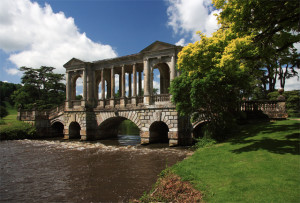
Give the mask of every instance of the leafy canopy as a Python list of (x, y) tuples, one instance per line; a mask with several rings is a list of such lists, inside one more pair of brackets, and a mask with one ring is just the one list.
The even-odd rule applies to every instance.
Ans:
[(61, 104), (65, 99), (65, 85), (61, 82), (65, 76), (63, 74), (59, 74), (53, 73), (54, 67), (49, 67), (43, 66), (37, 69), (25, 67), (21, 67), (20, 70), (24, 72), (21, 79), (22, 87), (14, 92), (12, 96), (11, 96), (15, 103), (17, 107), (22, 106), (22, 108), (27, 109), (37, 108), (38, 109), (48, 109)]

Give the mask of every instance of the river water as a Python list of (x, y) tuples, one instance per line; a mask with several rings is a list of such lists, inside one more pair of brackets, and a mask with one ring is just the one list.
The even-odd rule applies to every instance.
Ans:
[(174, 148), (170, 148), (165, 145), (163, 147), (156, 145), (150, 145), (147, 147), (136, 145), (139, 141), (136, 136), (121, 136), (116, 140), (108, 140), (100, 142), (89, 142), (54, 140), (26, 140), (0, 141), (0, 201), (3, 202), (127, 202), (131, 199), (141, 197), (144, 191), (149, 191), (154, 183), (155, 183), (159, 173), (168, 165), (172, 165), (178, 161), (183, 160), (188, 151), (183, 149)]

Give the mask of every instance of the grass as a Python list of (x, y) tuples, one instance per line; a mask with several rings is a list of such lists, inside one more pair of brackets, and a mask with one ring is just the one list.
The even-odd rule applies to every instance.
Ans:
[(30, 124), (20, 121), (17, 120), (17, 109), (12, 106), (7, 102), (5, 102), (6, 104), (6, 108), (8, 112), (7, 116), (0, 120), (0, 140), (12, 139), (16, 139), (35, 138), (36, 136), (36, 132), (35, 128), (30, 125)]
[(225, 142), (208, 147), (199, 149), (189, 158), (173, 166), (173, 170), (181, 177), (183, 181), (187, 180), (191, 182), (195, 188), (201, 191), (205, 202), (299, 202), (300, 198), (300, 157), (299, 155), (300, 121), (292, 120), (284, 120), (284, 121), (256, 123), (242, 126), (238, 133), (229, 140)]

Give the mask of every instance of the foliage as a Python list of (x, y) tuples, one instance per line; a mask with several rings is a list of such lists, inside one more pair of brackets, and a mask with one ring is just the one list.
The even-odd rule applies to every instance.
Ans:
[[(292, 91), (287, 91), (283, 93), (284, 98), (285, 96), (286, 103), (286, 107), (289, 117), (295, 117), (293, 116), (299, 117), (300, 115), (300, 90), (294, 90)], [(268, 98), (271, 100), (275, 100), (277, 99), (279, 95), (278, 91), (275, 91), (268, 94)]]
[(21, 77), (22, 83), (22, 87), (15, 91), (11, 97), (14, 100), (17, 107), (22, 106), (22, 108), (27, 109), (37, 108), (38, 109), (48, 109), (58, 105), (62, 103), (65, 99), (65, 85), (61, 82), (63, 79), (63, 74), (57, 74), (53, 73), (54, 68), (42, 66), (38, 69), (36, 69), (25, 67), (21, 67), (20, 70), (24, 72), (22, 78)]
[(5, 125), (1, 125), (0, 130), (0, 140), (5, 140), (24, 139), (30, 139), (37, 138), (36, 131), (36, 129), (31, 125), (27, 123), (19, 121), (18, 121)]
[(4, 140), (21, 139), (28, 139), (37, 138), (36, 129), (30, 124), (26, 123), (16, 120), (17, 116), (17, 110), (12, 107), (8, 102), (5, 102), (7, 110), (9, 114), (9, 115), (0, 120), (1, 121), (0, 130), (0, 140)]
[(231, 127), (238, 104), (242, 97), (249, 92), (253, 62), (243, 59), (257, 54), (255, 47), (252, 46), (252, 39), (248, 36), (244, 38), (239, 37), (229, 29), (225, 30), (221, 29), (214, 33), (212, 37), (207, 37), (200, 32), (201, 40), (193, 44), (190, 44), (182, 49), (178, 56), (178, 67), (182, 74), (172, 81), (170, 91), (172, 95), (172, 99), (176, 106), (177, 111), (182, 115), (192, 115), (194, 121), (200, 118), (209, 121), (208, 127), (213, 135), (218, 138)]
[(197, 138), (196, 140), (195, 147), (196, 149), (201, 148), (209, 147), (217, 143), (216, 142), (214, 139), (213, 139), (209, 137), (205, 136), (201, 138)]
[(0, 81), (0, 101), (2, 106), (3, 104), (3, 102), (6, 101), (11, 102), (9, 103), (13, 104), (13, 102), (10, 98), (11, 94), (16, 90), (20, 88), (21, 86), (20, 84), (16, 84), (4, 82)]
[(8, 115), (8, 113), (5, 107), (1, 105), (0, 108), (0, 118), (2, 118)]
[(299, 156), (299, 127), (300, 121), (292, 120), (282, 120), (284, 121), (254, 123), (246, 125), (240, 126), (235, 134), (230, 139), (225, 142), (208, 147), (199, 149), (190, 157), (178, 163), (171, 168), (180, 176), (182, 181), (188, 181), (203, 194), (203, 200), (206, 202), (298, 202), (300, 197), (299, 188), (300, 173)]
[(247, 1), (233, 0), (229, 1), (223, 0), (212, 0), (217, 9), (223, 9), (218, 19), (223, 29), (229, 26), (233, 32), (238, 34), (240, 36), (253, 36), (253, 43), (259, 51), (259, 54), (253, 57), (249, 58), (249, 60), (257, 60), (257, 69), (261, 70), (257, 76), (261, 81), (261, 85), (265, 98), (267, 93), (275, 90), (275, 85), (278, 78), (283, 89), (285, 85), (285, 79), (299, 75), (296, 71), (299, 67), (300, 62), (299, 55), (294, 47), (295, 43), (300, 42), (299, 27), (300, 3), (298, 0), (282, 0), (278, 1), (262, 0), (255, 0)]
[(118, 128), (119, 130), (119, 134), (126, 135), (139, 135), (139, 129), (132, 121), (128, 120), (124, 120), (123, 123), (122, 121)]

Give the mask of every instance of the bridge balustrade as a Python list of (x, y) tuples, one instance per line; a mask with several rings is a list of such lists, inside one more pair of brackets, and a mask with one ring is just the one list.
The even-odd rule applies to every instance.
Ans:
[(278, 110), (277, 105), (278, 101), (246, 101), (241, 104), (241, 111), (274, 111)]
[(157, 95), (153, 95), (152, 97), (152, 101), (155, 102), (169, 102), (170, 100), (170, 94), (161, 94)]
[(142, 96), (138, 96), (136, 101), (138, 105), (139, 104), (142, 104), (144, 101), (144, 97)]

